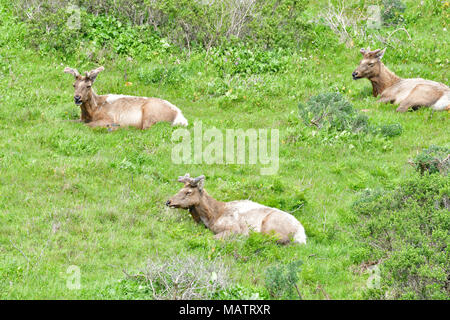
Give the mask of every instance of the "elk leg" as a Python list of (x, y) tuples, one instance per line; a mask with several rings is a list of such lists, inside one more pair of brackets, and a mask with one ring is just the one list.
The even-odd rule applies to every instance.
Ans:
[(408, 111), (409, 108), (413, 106), (412, 104), (408, 103), (406, 103), (402, 102), (398, 108), (395, 110), (398, 112), (404, 112)]
[(144, 121), (143, 119), (142, 126), (142, 130), (148, 129), (149, 128), (157, 122), (151, 119), (145, 119)]
[(394, 100), (393, 99), (389, 97), (384, 96), (382, 97), (377, 101), (380, 103), (393, 103)]

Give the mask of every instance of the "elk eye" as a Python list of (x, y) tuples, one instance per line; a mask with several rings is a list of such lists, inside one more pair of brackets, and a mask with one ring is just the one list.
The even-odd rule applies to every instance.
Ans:
[(187, 190), (186, 195), (191, 195), (192, 193), (192, 191), (188, 191)]
[(372, 64), (369, 64), (369, 67), (373, 67), (374, 66), (373, 62)]
[(90, 84), (89, 86), (88, 84), (87, 88), (91, 88)]

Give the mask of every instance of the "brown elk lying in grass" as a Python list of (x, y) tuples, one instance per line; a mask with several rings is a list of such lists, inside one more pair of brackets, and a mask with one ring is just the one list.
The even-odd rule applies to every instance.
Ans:
[(430, 107), (435, 111), (450, 110), (450, 88), (444, 84), (419, 78), (407, 79), (400, 78), (387, 68), (381, 61), (386, 49), (383, 50), (379, 49), (373, 51), (362, 49), (360, 51), (363, 57), (359, 65), (352, 74), (354, 80), (363, 78), (367, 78), (371, 81), (373, 89), (373, 96), (381, 95), (379, 101), (385, 103), (392, 103), (400, 105), (396, 111), (401, 112), (405, 112), (410, 108), (416, 108), (424, 106)]
[(248, 200), (242, 200), (227, 202), (220, 202), (209, 196), (204, 187), (205, 176), (201, 176), (196, 178), (190, 178), (189, 173), (184, 176), (179, 176), (178, 181), (184, 183), (184, 187), (174, 196), (166, 202), (166, 205), (172, 208), (177, 208), (188, 209), (196, 222), (203, 222), (205, 226), (215, 233), (215, 238), (219, 239), (234, 233), (239, 234), (248, 234), (250, 230), (267, 234), (274, 233), (280, 243), (286, 244), (292, 241), (297, 243), (306, 244), (306, 235), (303, 227), (299, 221), (292, 215), (277, 209), (268, 207)]
[(92, 127), (107, 127), (112, 128), (116, 126), (133, 126), (142, 129), (146, 129), (150, 127), (155, 123), (163, 121), (172, 123), (172, 125), (181, 125), (186, 126), (189, 124), (182, 114), (181, 110), (166, 100), (155, 98), (140, 97), (110, 94), (104, 95), (96, 95), (92, 88), (92, 86), (97, 76), (104, 68), (100, 67), (89, 72), (85, 72), (85, 76), (80, 75), (76, 69), (66, 67), (63, 72), (72, 74), (75, 79), (74, 85), (75, 91), (74, 100), (76, 105), (79, 105), (81, 109), (81, 121), (86, 123)]

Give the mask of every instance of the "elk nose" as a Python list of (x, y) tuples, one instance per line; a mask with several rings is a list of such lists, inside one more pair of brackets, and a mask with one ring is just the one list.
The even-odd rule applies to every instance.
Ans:
[(352, 76), (355, 77), (358, 75), (358, 72), (356, 71), (352, 73)]
[(167, 206), (169, 206), (171, 202), (170, 200), (167, 200), (165, 204)]

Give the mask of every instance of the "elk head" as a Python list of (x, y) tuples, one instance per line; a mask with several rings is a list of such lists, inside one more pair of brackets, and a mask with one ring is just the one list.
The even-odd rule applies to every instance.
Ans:
[(363, 56), (363, 58), (360, 62), (359, 66), (356, 68), (352, 74), (353, 79), (356, 80), (363, 78), (369, 78), (367, 79), (373, 78), (378, 76), (380, 72), (382, 62), (381, 61), (386, 49), (379, 49), (372, 51), (364, 49), (361, 49), (360, 52)]
[(73, 86), (75, 90), (74, 101), (76, 105), (80, 105), (89, 100), (91, 92), (91, 88), (97, 76), (100, 72), (104, 70), (102, 66), (89, 72), (85, 72), (85, 76), (80, 75), (80, 73), (75, 69), (67, 67), (64, 70), (65, 73), (69, 73), (73, 75), (75, 79)]
[(196, 178), (191, 178), (189, 174), (184, 175), (186, 176), (181, 176), (178, 178), (178, 182), (184, 183), (184, 187), (175, 195), (166, 202), (166, 205), (172, 208), (178, 208), (187, 209), (199, 205), (201, 198), (203, 194), (203, 189), (205, 178), (204, 174)]

